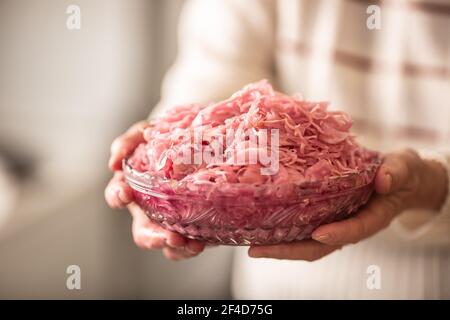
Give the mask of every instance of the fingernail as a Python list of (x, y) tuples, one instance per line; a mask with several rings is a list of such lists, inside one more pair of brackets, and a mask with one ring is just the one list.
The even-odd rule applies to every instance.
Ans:
[(191, 254), (197, 254), (199, 251), (195, 249), (195, 245), (196, 245), (195, 243), (191, 241), (190, 243), (189, 241), (185, 247), (186, 251)]
[(185, 249), (186, 245), (185, 243), (177, 243), (173, 241), (171, 240), (173, 239), (168, 239), (166, 242), (166, 244), (170, 247), (174, 249), (183, 250)]
[(114, 196), (118, 197), (120, 200), (120, 194), (121, 188), (118, 186), (111, 186), (110, 190), (111, 190), (110, 192), (114, 194)]
[(184, 250), (185, 248), (185, 246), (183, 245), (176, 245), (169, 243), (167, 243), (168, 246), (174, 249), (180, 250)]
[(187, 251), (186, 246), (178, 246), (174, 248), (176, 250), (180, 252)]
[(249, 257), (256, 258), (262, 257), (261, 256), (258, 252), (257, 250), (253, 250), (251, 247), (248, 251), (248, 253)]
[(186, 251), (190, 254), (195, 254), (198, 253), (194, 250), (192, 250), (189, 246), (188, 244), (185, 248)]
[(322, 242), (329, 240), (331, 237), (329, 233), (324, 233), (326, 234), (323, 234), (316, 236), (313, 235), (312, 238), (317, 241)]

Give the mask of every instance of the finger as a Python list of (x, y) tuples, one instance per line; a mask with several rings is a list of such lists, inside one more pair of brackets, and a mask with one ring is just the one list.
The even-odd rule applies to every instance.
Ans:
[(133, 201), (133, 192), (130, 186), (124, 181), (123, 174), (120, 172), (116, 172), (113, 177), (110, 181), (105, 189), (104, 195), (107, 202), (110, 207), (115, 208), (123, 208), (127, 204)]
[(105, 199), (107, 203), (111, 208), (116, 209), (121, 207), (121, 202), (119, 196), (120, 190), (110, 185), (111, 183), (110, 181), (110, 184), (105, 188), (104, 195)]
[(378, 194), (387, 194), (398, 191), (402, 188), (407, 185), (409, 180), (415, 176), (415, 172), (413, 172), (412, 168), (415, 162), (419, 159), (417, 154), (411, 150), (407, 150), (401, 152), (388, 154), (385, 158), (377, 173), (375, 180), (375, 189)]
[(193, 255), (197, 255), (202, 252), (205, 248), (205, 243), (198, 241), (199, 240), (188, 239), (185, 247), (186, 251)]
[(110, 169), (114, 171), (121, 169), (121, 161), (133, 151), (140, 143), (145, 142), (143, 135), (145, 128), (149, 126), (148, 121), (142, 121), (137, 123), (131, 127), (122, 135), (115, 139), (111, 146), (111, 155), (108, 164)]
[[(128, 207), (133, 218), (133, 233), (135, 241), (138, 245), (142, 245), (148, 249), (160, 249), (166, 246), (176, 249), (183, 249), (187, 243), (187, 239), (181, 235), (167, 230), (150, 220), (142, 209), (134, 203), (130, 203)], [(194, 245), (194, 248), (198, 247), (198, 245)]]
[(313, 240), (305, 240), (301, 241), (269, 246), (251, 246), (248, 252), (249, 256), (255, 258), (271, 258), (280, 259), (299, 260), (314, 261), (323, 257), (340, 248), (340, 246), (331, 246), (323, 244)]
[(139, 206), (134, 203), (132, 203), (127, 206), (131, 214), (133, 219), (132, 226), (132, 233), (134, 241), (139, 248), (146, 249), (163, 249), (166, 245), (167, 231), (158, 225), (150, 221), (143, 210)]
[(163, 249), (163, 254), (166, 258), (170, 260), (177, 261), (195, 256), (195, 255), (188, 253), (186, 250), (182, 249), (178, 249), (167, 247)]
[(196, 240), (188, 239), (186, 245), (183, 247), (179, 248), (175, 248), (167, 246), (163, 249), (163, 252), (165, 256), (169, 259), (173, 260), (177, 260), (186, 258), (190, 258), (194, 257), (198, 255), (203, 251), (205, 247), (204, 243), (201, 242)]
[(387, 227), (395, 215), (396, 211), (396, 205), (385, 196), (378, 196), (373, 199), (366, 208), (362, 210), (355, 216), (345, 220), (320, 226), (312, 234), (312, 238), (319, 242), (330, 245), (342, 245), (359, 242), (363, 239), (367, 238), (384, 228)]

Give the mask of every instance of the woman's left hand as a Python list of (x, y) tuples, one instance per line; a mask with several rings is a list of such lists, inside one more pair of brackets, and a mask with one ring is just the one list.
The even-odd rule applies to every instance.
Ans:
[(442, 204), (447, 193), (447, 175), (444, 167), (437, 162), (424, 160), (414, 151), (409, 150), (387, 154), (375, 177), (375, 194), (367, 205), (355, 215), (348, 219), (320, 226), (312, 233), (312, 239), (289, 243), (267, 246), (252, 246), (249, 250), (249, 256), (256, 258), (270, 258), (313, 261), (329, 254), (347, 244), (353, 244), (371, 236), (388, 226), (395, 217), (405, 210), (415, 208), (438, 209)]

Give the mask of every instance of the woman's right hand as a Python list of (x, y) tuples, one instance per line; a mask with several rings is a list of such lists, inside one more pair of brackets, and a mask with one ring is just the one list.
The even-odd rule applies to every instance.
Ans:
[(111, 147), (111, 155), (109, 161), (109, 168), (115, 173), (105, 190), (105, 198), (109, 206), (113, 208), (122, 208), (127, 207), (131, 214), (133, 220), (132, 225), (132, 230), (133, 238), (137, 246), (143, 249), (161, 249), (166, 258), (173, 260), (178, 260), (193, 257), (202, 252), (205, 246), (202, 242), (186, 238), (177, 233), (169, 231), (154, 223), (148, 218), (143, 210), (138, 205), (133, 202), (133, 192), (129, 185), (125, 182), (122, 170), (122, 160), (127, 156), (131, 154), (140, 143), (145, 142), (143, 131), (148, 127), (148, 122), (142, 121), (135, 124), (131, 127), (123, 134), (114, 140)]

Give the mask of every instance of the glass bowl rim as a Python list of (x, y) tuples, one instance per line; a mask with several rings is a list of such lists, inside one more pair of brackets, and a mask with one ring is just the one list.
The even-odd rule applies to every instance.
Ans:
[[(239, 195), (246, 195), (253, 194), (253, 199), (258, 197), (264, 198), (268, 197), (278, 200), (293, 200), (297, 201), (302, 200), (316, 196), (325, 197), (323, 196), (333, 197), (351, 193), (361, 188), (367, 187), (373, 183), (376, 173), (382, 160), (378, 154), (366, 167), (356, 172), (351, 173), (338, 176), (332, 176), (322, 180), (309, 181), (305, 181), (298, 184), (293, 183), (271, 184), (229, 183), (217, 184), (213, 182), (207, 183), (199, 183), (198, 186), (203, 187), (203, 191), (193, 190), (187, 187), (187, 183), (196, 184), (191, 182), (182, 182), (178, 180), (160, 177), (153, 175), (149, 172), (142, 172), (132, 168), (128, 161), (128, 157), (123, 159), (122, 164), (122, 168), (126, 182), (136, 191), (152, 196), (168, 199), (174, 198), (207, 201), (215, 197), (222, 199), (230, 198), (234, 198)], [(276, 196), (278, 191), (287, 189), (291, 191), (290, 197)], [(351, 187), (335, 190), (336, 186), (344, 184), (346, 182), (350, 183), (356, 181)], [(369, 174), (370, 180), (361, 183), (361, 178), (364, 173)], [(221, 192), (220, 189), (224, 189), (234, 191), (231, 193)], [(267, 199), (261, 199), (261, 201), (271, 201)]]

